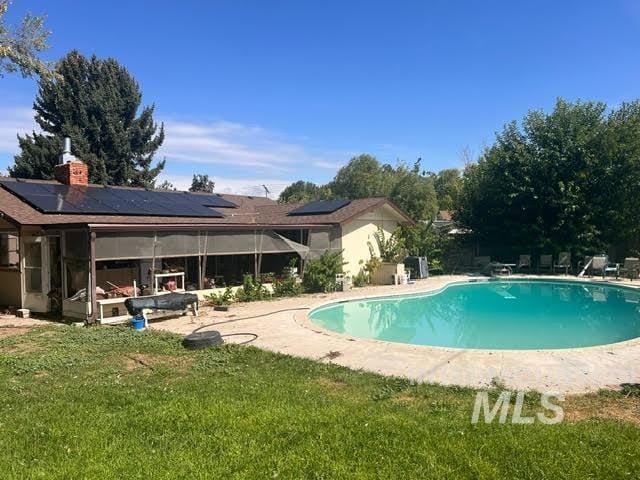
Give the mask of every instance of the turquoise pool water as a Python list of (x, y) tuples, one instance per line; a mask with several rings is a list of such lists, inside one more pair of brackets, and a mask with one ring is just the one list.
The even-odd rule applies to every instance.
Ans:
[(464, 348), (503, 349), (553, 349), (592, 346), (619, 342), (640, 336), (640, 292), (628, 288), (572, 282), (526, 281), (511, 280), (507, 281), (487, 281), (451, 285), (438, 293), (342, 302), (315, 309), (310, 314), (311, 320), (316, 324), (332, 331), (352, 336), (412, 344)]

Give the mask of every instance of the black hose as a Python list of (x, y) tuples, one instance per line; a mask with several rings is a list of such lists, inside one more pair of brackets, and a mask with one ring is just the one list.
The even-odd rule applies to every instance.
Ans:
[(308, 310), (311, 308), (309, 307), (297, 307), (295, 308), (291, 308), (278, 310), (262, 314), (251, 316), (231, 319), (214, 323), (203, 325), (192, 331), (195, 332), (207, 327), (220, 325), (240, 321), (257, 318), (268, 316), (289, 311)]
[(221, 337), (238, 336), (249, 336), (254, 337), (250, 339), (242, 342), (239, 342), (238, 345), (241, 345), (249, 343), (255, 341), (258, 337), (258, 335), (253, 333), (230, 333), (232, 334), (227, 334), (221, 335)]
[[(192, 331), (193, 334), (205, 328), (245, 320), (263, 317), (285, 312), (292, 311), (305, 310), (309, 310), (311, 307), (298, 307), (292, 308), (278, 310), (258, 315), (251, 316), (247, 317), (235, 318), (229, 320), (203, 325)], [(258, 335), (254, 333), (232, 333), (230, 334), (221, 335), (222, 337), (233, 336), (241, 336), (245, 335), (254, 337), (249, 340), (238, 344), (244, 344), (249, 343), (255, 341), (258, 337)]]

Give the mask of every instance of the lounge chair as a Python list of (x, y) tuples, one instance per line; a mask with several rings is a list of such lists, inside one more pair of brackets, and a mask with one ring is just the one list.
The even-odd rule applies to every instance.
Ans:
[(636, 279), (640, 277), (640, 259), (635, 257), (626, 257), (623, 266), (619, 270), (620, 275), (626, 274), (626, 278), (631, 280)]
[(618, 278), (620, 269), (620, 264), (613, 264), (609, 263), (608, 255), (599, 255), (594, 257), (591, 266), (591, 271), (601, 273), (604, 279), (607, 273), (615, 273), (616, 278)]
[(540, 273), (542, 269), (543, 270), (548, 270), (549, 274), (553, 272), (553, 255), (544, 254), (540, 256), (538, 266), (538, 273)]
[(559, 269), (561, 270), (564, 269), (566, 276), (571, 269), (571, 256), (570, 252), (560, 252), (558, 257), (558, 261), (553, 268), (554, 272)]
[(527, 268), (530, 272), (531, 270), (531, 255), (527, 254), (523, 254), (519, 256), (518, 264), (517, 265), (516, 270), (519, 271), (524, 268)]

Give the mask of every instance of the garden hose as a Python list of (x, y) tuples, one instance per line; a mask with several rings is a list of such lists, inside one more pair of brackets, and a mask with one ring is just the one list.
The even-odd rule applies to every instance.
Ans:
[[(305, 310), (309, 310), (311, 307), (297, 307), (295, 308), (290, 308), (278, 310), (262, 314), (245, 317), (229, 319), (224, 321), (216, 322), (200, 326), (191, 333), (195, 333), (200, 331), (205, 328), (218, 326), (224, 324), (251, 319), (264, 317), (274, 315), (280, 313), (294, 311)], [(233, 336), (252, 336), (253, 338), (244, 342), (239, 343), (244, 344), (255, 341), (258, 337), (258, 335), (254, 333), (232, 333), (230, 334), (221, 335), (222, 337)]]

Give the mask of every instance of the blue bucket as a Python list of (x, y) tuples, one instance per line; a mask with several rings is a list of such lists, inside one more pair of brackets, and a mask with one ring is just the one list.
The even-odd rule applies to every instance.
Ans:
[(134, 330), (144, 330), (145, 326), (145, 320), (143, 316), (141, 315), (137, 315), (132, 318), (131, 323), (132, 326)]

